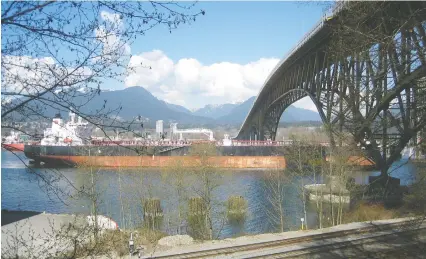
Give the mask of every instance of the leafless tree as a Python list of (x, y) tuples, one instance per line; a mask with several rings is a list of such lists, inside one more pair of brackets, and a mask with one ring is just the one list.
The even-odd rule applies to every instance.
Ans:
[(305, 185), (317, 182), (322, 179), (317, 179), (317, 172), (316, 163), (317, 159), (320, 159), (320, 151), (317, 147), (317, 144), (313, 143), (306, 142), (300, 139), (295, 138), (295, 136), (291, 136), (292, 143), (287, 149), (286, 155), (287, 167), (286, 172), (295, 184), (302, 204), (303, 212), (303, 217), (306, 223), (307, 218), (308, 198), (307, 193), (305, 189)]
[[(191, 183), (191, 187), (190, 191), (201, 198), (201, 204), (204, 209), (204, 219), (198, 224), (204, 224), (205, 228), (198, 228), (203, 232), (196, 235), (204, 239), (212, 239), (219, 236), (226, 219), (226, 214), (224, 208), (224, 204), (218, 200), (217, 193), (223, 178), (222, 172), (220, 172), (212, 159), (216, 156), (216, 148), (214, 143), (200, 143), (202, 144), (193, 145), (191, 149), (190, 155), (199, 160), (196, 163), (194, 167), (188, 168), (193, 180)], [(221, 226), (214, 233), (214, 226), (217, 225)]]
[[(24, 1), (22, 2), (2, 2), (2, 60), (1, 64), (2, 74), (2, 129), (10, 129), (23, 130), (14, 126), (17, 122), (42, 120), (51, 117), (47, 112), (50, 108), (56, 111), (67, 111), (71, 109), (86, 120), (101, 128), (112, 125), (124, 129), (129, 129), (129, 125), (117, 125), (115, 118), (119, 115), (121, 107), (109, 107), (107, 103), (93, 111), (89, 111), (82, 109), (92, 98), (100, 93), (103, 84), (111, 79), (121, 81), (135, 66), (128, 63), (131, 56), (130, 47), (139, 35), (143, 35), (149, 30), (158, 25), (167, 27), (170, 32), (180, 25), (194, 21), (198, 15), (204, 14), (204, 11), (193, 11), (194, 3), (160, 2), (111, 2), (107, 1), (87, 2), (43, 1)], [(156, 69), (147, 66), (146, 69)], [(143, 63), (136, 66), (145, 66)]]
[[(90, 111), (84, 107), (100, 93), (107, 82), (123, 82), (126, 76), (136, 68), (157, 69), (143, 64), (129, 64), (131, 53), (131, 45), (151, 29), (157, 26), (166, 28), (165, 32), (170, 33), (181, 25), (193, 23), (199, 15), (203, 15), (204, 11), (195, 9), (195, 3), (167, 2), (123, 2), (99, 1), (95, 2), (59, 1), (12, 1), (1, 3), (1, 30), (2, 36), (1, 57), (1, 106), (2, 130), (15, 130), (31, 135), (35, 133), (20, 125), (26, 122), (37, 122), (50, 121), (52, 113), (72, 111), (95, 126), (108, 137), (107, 131), (114, 129), (124, 132), (133, 131), (135, 123), (140, 124), (140, 117), (127, 122), (117, 121), (122, 107), (112, 107), (105, 101), (102, 106)], [(93, 215), (98, 215), (99, 194), (96, 189), (97, 180), (95, 168), (89, 167), (91, 177), (84, 188), (78, 186), (62, 174), (60, 170), (50, 169), (38, 170), (28, 167), (28, 171), (37, 175), (41, 187), (60, 198), (72, 196), (90, 198)], [(84, 231), (74, 228), (75, 235), (88, 233), (98, 240), (98, 225), (84, 227)], [(103, 239), (95, 245), (108, 243)], [(37, 259), (37, 254), (29, 254), (33, 257)]]
[[(101, 93), (104, 84), (111, 81), (122, 82), (127, 74), (141, 66), (147, 69), (155, 69), (142, 64), (128, 64), (131, 57), (130, 46), (140, 37), (156, 26), (168, 28), (166, 33), (171, 32), (181, 25), (193, 23), (199, 15), (203, 15), (204, 11), (196, 11), (193, 3), (165, 2), (121, 2), (99, 1), (95, 2), (57, 1), (10, 1), (1, 3), (1, 29), (2, 35), (1, 84), (2, 130), (16, 130), (30, 135), (35, 133), (21, 125), (25, 122), (40, 122), (50, 119), (56, 111), (65, 112), (72, 111), (93, 125), (108, 137), (107, 131), (113, 129), (123, 132), (133, 131), (135, 123), (140, 124), (141, 118), (136, 118), (127, 122), (117, 120), (122, 107), (111, 107), (105, 102), (94, 110), (87, 110), (84, 106)], [(64, 181), (75, 190), (73, 183), (57, 170), (43, 170), (51, 172), (45, 173), (28, 167), (28, 171), (37, 175), (41, 186), (47, 191), (61, 198), (70, 194), (60, 187), (59, 182)]]
[(267, 214), (268, 218), (270, 222), (273, 226), (278, 228), (280, 232), (284, 232), (286, 226), (288, 225), (285, 218), (286, 210), (285, 211), (286, 202), (288, 199), (285, 194), (285, 191), (289, 184), (289, 178), (286, 174), (286, 170), (274, 169), (276, 170), (271, 170), (265, 173), (265, 181), (264, 185), (265, 191), (265, 196), (267, 204), (265, 204), (265, 210)]
[[(184, 166), (184, 161), (178, 160), (163, 169), (163, 179), (170, 187), (170, 188), (168, 193), (169, 197), (175, 197), (171, 199), (177, 203), (172, 205), (176, 209), (167, 216), (171, 219), (170, 226), (171, 223), (171, 228), (176, 231), (177, 234), (183, 234), (181, 227), (185, 225), (188, 215), (188, 203), (190, 196), (190, 186), (188, 185), (189, 179), (188, 174), (188, 168)], [(173, 213), (175, 215), (170, 215)]]
[(339, 15), (327, 17), (326, 22), (332, 31), (331, 40), (329, 46), (326, 50), (327, 56), (334, 60), (335, 64), (327, 69), (340, 74), (327, 84), (334, 84), (336, 91), (328, 94), (334, 108), (328, 110), (329, 114), (334, 114), (332, 125), (328, 125), (330, 132), (341, 134), (343, 132), (349, 133), (359, 145), (364, 148), (365, 155), (372, 158), (380, 169), (382, 178), (387, 182), (390, 167), (399, 157), (401, 151), (407, 144), (416, 145), (417, 132), (426, 126), (425, 98), (426, 94), (423, 82), (425, 77), (424, 68), (425, 63), (424, 54), (424, 16), (426, 9), (422, 3), (409, 3), (401, 8), (389, 2), (369, 2), (343, 1), (337, 4), (343, 8)]
[[(329, 180), (326, 186), (327, 191), (330, 195), (328, 201), (331, 214), (330, 215), (330, 220), (329, 224), (333, 226), (344, 223), (343, 218), (345, 209), (348, 209), (350, 204), (351, 195), (354, 195), (353, 190), (354, 186), (351, 180), (358, 164), (360, 162), (364, 159), (358, 149), (356, 149), (355, 145), (349, 143), (342, 147), (336, 147), (332, 149), (329, 154), (328, 164), (325, 164), (324, 172), (327, 176)], [(348, 200), (343, 199), (346, 196)], [(331, 199), (333, 194), (334, 200)]]
[[(303, 217), (307, 222), (308, 207), (314, 208), (316, 213), (318, 222), (318, 228), (322, 228), (328, 225), (333, 225), (341, 224), (344, 210), (348, 205), (343, 197), (349, 195), (350, 190), (347, 189), (347, 184), (354, 170), (356, 162), (364, 159), (358, 150), (353, 144), (343, 141), (344, 145), (341, 147), (324, 146), (321, 142), (315, 141), (315, 135), (312, 135), (310, 139), (306, 137), (299, 139), (292, 135), (292, 144), (286, 148), (286, 155), (287, 165), (286, 174), (290, 181), (295, 185), (302, 203), (303, 213)], [(311, 201), (309, 198), (310, 195), (315, 198)], [(356, 160), (355, 164), (353, 160)]]

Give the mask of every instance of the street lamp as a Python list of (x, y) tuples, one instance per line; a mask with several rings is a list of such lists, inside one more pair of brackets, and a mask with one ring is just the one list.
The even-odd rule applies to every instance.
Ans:
[(135, 251), (133, 236), (133, 234), (132, 232), (130, 237), (129, 244), (129, 251), (131, 257)]

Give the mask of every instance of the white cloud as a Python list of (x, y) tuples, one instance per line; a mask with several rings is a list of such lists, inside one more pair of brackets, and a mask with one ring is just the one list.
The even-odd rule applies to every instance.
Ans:
[(106, 11), (102, 11), (100, 15), (101, 15), (101, 17), (104, 21), (108, 21), (108, 22), (116, 24), (121, 26), (123, 24), (122, 19), (121, 19), (119, 14), (111, 13)]
[[(249, 80), (254, 83), (251, 85), (263, 85), (263, 84), (267, 77), (271, 72), (272, 70), (277, 64), (279, 60), (277, 59), (271, 59), (261, 58), (260, 60), (248, 64), (243, 67), (243, 73), (245, 77), (249, 79)], [(256, 90), (258, 90), (257, 87)]]
[(312, 101), (309, 96), (308, 96), (299, 100), (292, 104), (296, 107), (311, 110), (317, 112), (318, 112), (318, 110), (315, 105)]
[[(125, 43), (119, 35), (123, 32), (124, 28), (124, 24), (119, 14), (111, 13), (106, 11), (102, 11), (100, 15), (102, 19), (105, 23), (95, 29), (96, 40), (101, 42), (103, 45), (102, 54), (104, 55), (100, 58), (112, 61), (124, 55), (126, 56), (131, 54), (131, 48), (129, 44)], [(99, 58), (94, 58), (94, 61), (98, 60)]]
[(184, 98), (183, 100), (180, 92), (176, 90), (170, 90), (172, 91), (168, 91), (164, 96), (164, 101), (165, 101), (169, 103), (177, 104), (179, 105), (186, 106), (186, 104)]
[(178, 62), (175, 66), (174, 73), (178, 84), (185, 84), (192, 85), (197, 84), (200, 77), (200, 72), (202, 68), (202, 66), (196, 59), (190, 58), (192, 59), (182, 59), (178, 61)]
[[(103, 55), (108, 55), (114, 54), (121, 55), (121, 54), (125, 55), (129, 55), (131, 52), (131, 48), (129, 44), (123, 42), (122, 40), (117, 34), (107, 30), (105, 27), (102, 26), (95, 30), (95, 35), (97, 40), (101, 42), (103, 45)], [(117, 49), (119, 49), (119, 53), (116, 52)]]
[[(126, 79), (126, 86), (132, 86), (139, 85), (143, 86), (148, 89), (152, 90), (151, 87), (157, 87), (165, 83), (166, 80), (170, 78), (174, 70), (174, 64), (172, 60), (166, 56), (160, 51), (155, 50), (153, 51), (144, 53), (140, 55), (136, 55), (131, 58), (128, 65), (131, 70), (128, 75)], [(167, 84), (162, 87), (171, 87)], [(151, 66), (151, 69), (148, 68)]]
[(15, 95), (24, 94), (33, 94), (36, 92), (45, 90), (55, 85), (56, 81), (61, 81), (61, 85), (73, 85), (90, 77), (92, 73), (91, 69), (87, 67), (80, 67), (76, 69), (69, 67), (64, 67), (56, 63), (54, 59), (50, 57), (33, 58), (29, 56), (2, 56), (2, 69), (1, 90), (3, 94), (7, 92)]
[[(233, 103), (243, 101), (252, 96), (257, 95), (266, 78), (278, 62), (279, 60), (275, 58), (262, 58), (257, 61), (242, 65), (236, 63), (224, 62), (207, 65), (201, 64), (198, 60), (191, 58), (180, 59), (175, 64), (166, 54), (159, 50), (155, 50), (137, 55), (133, 55), (128, 65), (132, 70), (125, 80), (126, 86), (143, 86), (159, 98), (175, 104), (180, 104), (190, 108), (200, 107), (209, 104)], [(151, 66), (151, 70), (146, 68)]]
[[(280, 60), (276, 58), (262, 58), (256, 61), (245, 64), (241, 64), (226, 62), (215, 63), (210, 65), (205, 65), (193, 58), (188, 58), (180, 59), (175, 64), (166, 54), (159, 50), (155, 50), (137, 55), (133, 55), (129, 62), (129, 66), (132, 70), (126, 78), (125, 83), (126, 87), (135, 86), (143, 86), (160, 99), (192, 109), (210, 104), (236, 103), (244, 101), (253, 96), (258, 94), (266, 79), (276, 65)], [(317, 111), (316, 107), (309, 98), (304, 98), (293, 104), (298, 107)]]

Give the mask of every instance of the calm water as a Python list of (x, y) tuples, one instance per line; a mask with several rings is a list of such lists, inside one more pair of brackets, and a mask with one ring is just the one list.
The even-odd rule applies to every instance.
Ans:
[[(1, 203), (2, 209), (12, 210), (45, 211), (51, 213), (78, 213), (89, 214), (91, 210), (91, 201), (86, 197), (82, 197), (76, 190), (83, 188), (87, 189), (92, 187), (92, 174), (98, 195), (97, 200), (100, 214), (110, 216), (122, 227), (126, 227), (141, 223), (142, 217), (142, 199), (152, 197), (159, 198), (164, 212), (164, 219), (162, 225), (162, 229), (173, 234), (179, 224), (175, 223), (177, 217), (178, 197), (175, 186), (176, 177), (173, 173), (153, 170), (116, 170), (106, 169), (98, 170), (80, 169), (69, 168), (57, 169), (34, 169), (34, 172), (27, 170), (20, 159), (27, 161), (22, 154), (19, 158), (9, 152), (1, 151)], [(272, 210), (268, 205), (267, 198), (270, 191), (265, 186), (269, 179), (264, 171), (240, 170), (222, 172), (220, 179), (214, 179), (218, 186), (214, 192), (214, 210), (218, 219), (215, 223), (216, 230), (223, 229), (219, 232), (221, 238), (233, 236), (243, 233), (260, 233), (273, 231), (273, 227), (268, 218), (268, 211)], [(303, 209), (299, 193), (300, 182), (293, 182), (285, 185), (285, 218), (288, 229), (297, 229), (300, 225), (300, 219), (303, 215)], [(245, 221), (239, 224), (228, 223), (222, 213), (222, 209), (230, 195), (242, 195), (248, 203), (248, 212)], [(400, 178), (403, 185), (409, 184), (413, 180), (414, 172), (414, 167), (405, 161), (400, 161), (395, 166), (392, 176)], [(184, 174), (185, 194), (186, 198), (196, 196), (200, 186), (199, 181)], [(359, 172), (354, 175), (357, 183), (367, 183), (369, 175), (375, 175), (379, 172)], [(308, 211), (308, 224), (313, 224), (315, 220), (315, 213)], [(308, 178), (303, 180), (305, 184), (311, 183)]]

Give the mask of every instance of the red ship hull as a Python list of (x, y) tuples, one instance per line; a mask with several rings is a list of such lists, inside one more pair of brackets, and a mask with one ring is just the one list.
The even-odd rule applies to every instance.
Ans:
[(6, 150), (18, 152), (24, 152), (24, 145), (26, 144), (22, 143), (18, 143), (6, 144), (2, 143), (2, 147), (6, 149)]
[[(39, 161), (45, 162), (49, 164), (59, 164), (71, 166), (86, 166), (109, 167), (144, 167), (148, 168), (157, 167), (167, 167), (172, 166), (193, 167), (200, 166), (201, 162), (199, 157), (189, 156), (95, 156), (91, 157), (87, 156), (68, 156), (45, 155), (38, 157)], [(208, 158), (208, 164), (214, 167), (223, 168), (242, 168), (263, 169), (267, 168), (271, 169), (280, 168), (286, 168), (286, 163), (285, 158), (281, 156), (213, 156)]]

